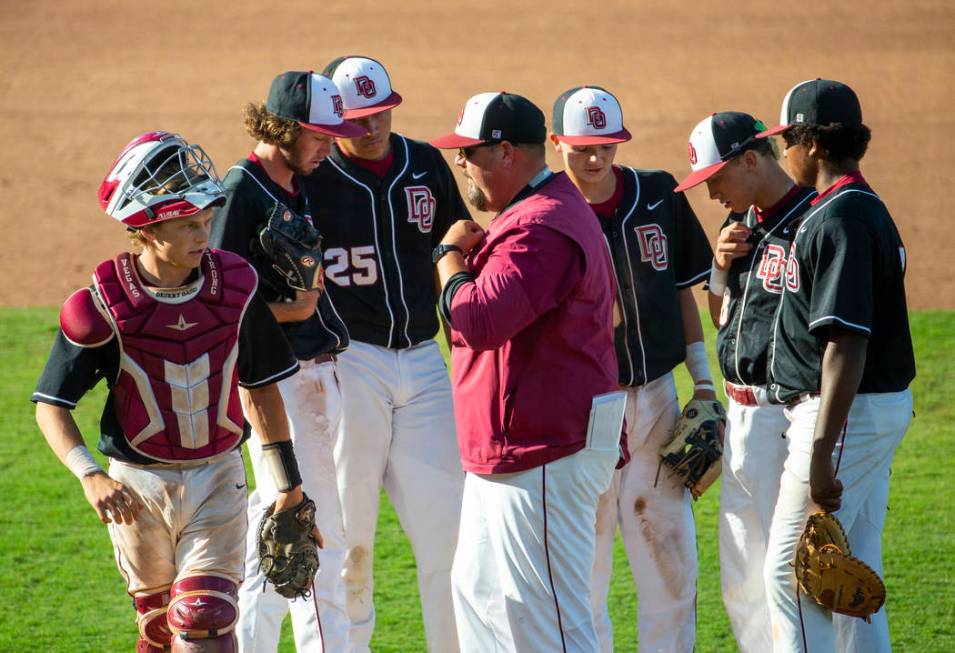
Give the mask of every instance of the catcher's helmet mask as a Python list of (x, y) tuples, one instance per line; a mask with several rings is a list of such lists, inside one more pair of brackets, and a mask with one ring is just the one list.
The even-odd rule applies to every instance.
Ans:
[(106, 213), (131, 228), (139, 228), (159, 221), (190, 216), (206, 208), (224, 203), (225, 194), (212, 160), (200, 146), (187, 143), (181, 136), (165, 132), (150, 132), (135, 139), (127, 146), (114, 163), (100, 188), (99, 199)]

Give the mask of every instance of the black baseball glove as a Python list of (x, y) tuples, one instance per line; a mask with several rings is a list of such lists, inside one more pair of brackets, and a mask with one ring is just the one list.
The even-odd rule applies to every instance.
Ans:
[(314, 577), (319, 567), (317, 545), (311, 534), (315, 526), (315, 503), (306, 496), (299, 505), (274, 514), (274, 504), (270, 506), (260, 524), (257, 533), (260, 567), (268, 582), (272, 583), (279, 594), (287, 598), (307, 597), (311, 590)]
[(321, 245), (322, 238), (318, 231), (308, 219), (297, 214), (280, 202), (276, 202), (267, 221), (259, 232), (259, 242), (272, 267), (290, 289), (302, 291), (313, 290), (321, 287), (322, 252)]

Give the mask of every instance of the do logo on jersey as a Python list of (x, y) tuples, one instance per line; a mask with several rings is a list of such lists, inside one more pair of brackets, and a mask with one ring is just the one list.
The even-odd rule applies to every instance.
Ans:
[(654, 270), (660, 271), (668, 269), (668, 261), (667, 238), (660, 226), (656, 223), (634, 227), (638, 240), (642, 262), (650, 263)]
[(796, 259), (796, 244), (794, 241), (791, 246), (788, 259), (785, 268), (785, 277), (786, 289), (791, 292), (799, 292), (799, 265)]
[(604, 129), (606, 126), (606, 114), (597, 106), (591, 106), (586, 109), (587, 113), (587, 124), (591, 125), (594, 129)]
[(372, 98), (376, 96), (376, 87), (374, 81), (367, 76), (363, 75), (353, 79), (356, 87), (356, 91), (359, 96), (368, 98)]
[(787, 265), (786, 253), (784, 248), (778, 245), (772, 244), (768, 244), (756, 272), (757, 278), (761, 279), (763, 288), (770, 293), (777, 294), (781, 294), (783, 290), (784, 276)]
[(436, 200), (427, 186), (407, 186), (405, 190), (407, 205), (407, 218), (408, 222), (415, 224), (422, 233), (430, 233), (432, 229), (435, 215)]

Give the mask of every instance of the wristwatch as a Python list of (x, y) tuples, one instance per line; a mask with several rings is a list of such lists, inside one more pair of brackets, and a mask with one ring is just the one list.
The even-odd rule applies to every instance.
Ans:
[(457, 252), (463, 254), (463, 250), (457, 245), (445, 244), (440, 244), (434, 248), (432, 255), (432, 260), (433, 264), (437, 264), (439, 260), (449, 252)]

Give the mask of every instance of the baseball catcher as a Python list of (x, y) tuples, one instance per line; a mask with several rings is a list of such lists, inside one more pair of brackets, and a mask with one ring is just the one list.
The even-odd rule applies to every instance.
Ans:
[[(272, 269), (289, 288), (300, 291), (306, 291), (322, 288), (322, 267), (321, 236), (318, 231), (308, 219), (294, 212), (280, 201), (276, 200), (268, 218), (257, 236), (262, 249), (271, 262)], [(282, 286), (280, 281), (277, 285), (275, 279), (269, 278), (271, 284)]]
[(883, 606), (886, 594), (884, 583), (873, 569), (852, 555), (843, 527), (834, 514), (821, 512), (810, 515), (796, 550), (794, 565), (796, 578), (801, 591), (812, 598), (820, 605), (834, 612), (863, 619), (871, 623), (870, 617)]
[(680, 476), (696, 501), (715, 481), (721, 470), (722, 442), (726, 419), (724, 407), (717, 401), (694, 399), (687, 403), (674, 428), (674, 438), (660, 450), (660, 467), (665, 465), (671, 469), (669, 476)]

